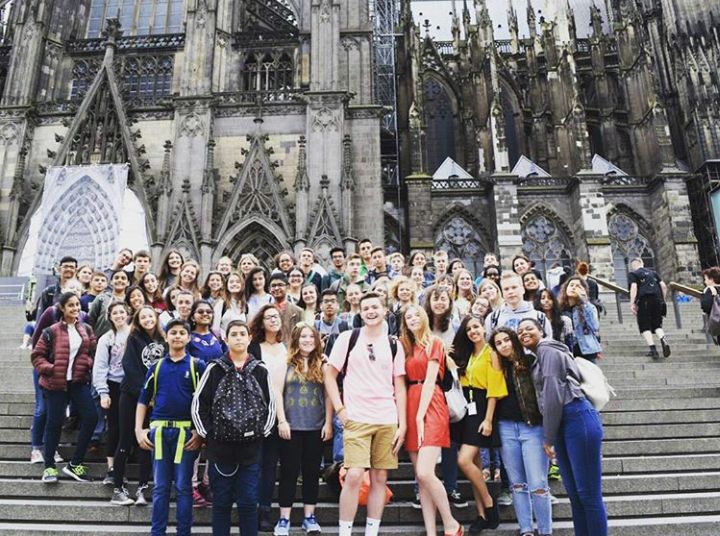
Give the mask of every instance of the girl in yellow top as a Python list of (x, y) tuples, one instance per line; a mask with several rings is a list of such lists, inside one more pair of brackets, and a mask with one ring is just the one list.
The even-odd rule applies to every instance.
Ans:
[(491, 349), (486, 343), (484, 329), (481, 321), (473, 317), (467, 317), (462, 321), (454, 338), (451, 356), (458, 368), (460, 379), (468, 404), (468, 412), (462, 421), (451, 426), (451, 437), (461, 445), (458, 455), (458, 465), (465, 475), (471, 482), (479, 516), (470, 526), (470, 533), (477, 533), (484, 529), (495, 529), (499, 524), (499, 515), (497, 505), (488, 491), (481, 467), (477, 462), (480, 448), (495, 448), (500, 446), (499, 435), (494, 426), (496, 404), (498, 399), (505, 397), (508, 393), (504, 377), (498, 361), (493, 362)]

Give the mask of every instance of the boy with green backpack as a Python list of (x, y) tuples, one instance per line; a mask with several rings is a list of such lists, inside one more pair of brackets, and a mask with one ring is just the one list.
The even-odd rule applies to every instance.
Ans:
[[(205, 369), (205, 363), (190, 357), (185, 348), (190, 339), (190, 327), (182, 319), (173, 319), (166, 325), (166, 339), (169, 349), (166, 356), (149, 369), (137, 405), (135, 431), (138, 443), (145, 450), (154, 450), (154, 480), (152, 526), (151, 535), (156, 536), (165, 535), (168, 522), (171, 487), (174, 480), (177, 506), (177, 535), (182, 536), (191, 534), (193, 509), (192, 492), (192, 478), (194, 461), (203, 439), (193, 428), (191, 417), (191, 402), (201, 376)], [(148, 406), (154, 400), (150, 422), (150, 429), (142, 429)]]

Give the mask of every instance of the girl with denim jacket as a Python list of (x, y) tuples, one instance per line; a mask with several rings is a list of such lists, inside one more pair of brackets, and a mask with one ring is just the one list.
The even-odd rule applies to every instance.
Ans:
[(599, 319), (597, 309), (588, 299), (589, 292), (587, 284), (580, 276), (573, 276), (567, 280), (561, 288), (559, 301), (561, 308), (571, 314), (575, 338), (575, 345), (571, 348), (575, 357), (582, 357), (594, 363), (602, 351), (602, 347), (599, 340)]
[(489, 342), (502, 368), (507, 386), (508, 396), (499, 401), (497, 413), (502, 449), (502, 457), (511, 485), (513, 504), (520, 529), (521, 536), (531, 536), (535, 534), (533, 530), (533, 516), (536, 521), (539, 535), (552, 535), (552, 516), (550, 491), (548, 483), (548, 459), (543, 447), (543, 422), (531, 373), (534, 359), (525, 353), (516, 333), (511, 328), (501, 327), (493, 332)]

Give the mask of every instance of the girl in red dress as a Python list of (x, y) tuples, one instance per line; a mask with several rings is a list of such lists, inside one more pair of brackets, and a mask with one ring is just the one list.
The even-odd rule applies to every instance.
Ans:
[(463, 527), (452, 515), (447, 495), (442, 483), (435, 474), (435, 465), (442, 448), (450, 447), (449, 416), (443, 392), (437, 381), (443, 377), (445, 363), (445, 354), (442, 341), (432, 334), (426, 312), (419, 305), (409, 305), (402, 314), (401, 333), (400, 339), (406, 354), (406, 376), (408, 384), (407, 405), (407, 418), (408, 424), (405, 447), (410, 454), (419, 488), (423, 517), (427, 535), (436, 536), (436, 509), (442, 518), (445, 535), (463, 535)]

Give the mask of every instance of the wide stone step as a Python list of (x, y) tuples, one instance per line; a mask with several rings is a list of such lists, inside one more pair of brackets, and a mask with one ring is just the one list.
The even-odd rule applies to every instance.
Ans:
[(603, 422), (606, 428), (618, 425), (628, 425), (651, 424), (664, 425), (673, 424), (696, 423), (720, 423), (720, 409), (702, 409), (698, 410), (682, 410), (648, 411), (603, 412)]
[(691, 424), (640, 424), (605, 426), (604, 431), (606, 440), (634, 438), (635, 439), (659, 439), (663, 438), (674, 439), (695, 439), (701, 437), (713, 437), (720, 438), (720, 423), (714, 422), (713, 423)]
[(695, 438), (691, 441), (684, 439), (656, 439), (634, 440), (606, 440), (603, 444), (603, 455), (608, 456), (633, 455), (670, 454), (685, 454), (708, 453), (720, 452), (720, 438), (715, 437), (711, 438)]

